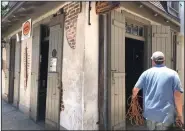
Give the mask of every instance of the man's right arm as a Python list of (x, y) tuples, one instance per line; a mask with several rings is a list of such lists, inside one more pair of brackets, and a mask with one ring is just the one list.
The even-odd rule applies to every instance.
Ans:
[(182, 120), (183, 113), (182, 115), (183, 112), (183, 108), (182, 110), (183, 106), (183, 101), (182, 100), (183, 96), (182, 93), (184, 92), (182, 87), (181, 86), (180, 78), (179, 77), (177, 73), (175, 73), (174, 79), (174, 83), (173, 87), (174, 91), (174, 96), (175, 104), (177, 112), (177, 117), (181, 118)]

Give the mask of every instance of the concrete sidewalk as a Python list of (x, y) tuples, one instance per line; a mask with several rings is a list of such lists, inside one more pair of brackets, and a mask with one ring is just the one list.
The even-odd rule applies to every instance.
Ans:
[(42, 126), (37, 124), (33, 121), (27, 116), (11, 105), (2, 100), (2, 130), (47, 130)]

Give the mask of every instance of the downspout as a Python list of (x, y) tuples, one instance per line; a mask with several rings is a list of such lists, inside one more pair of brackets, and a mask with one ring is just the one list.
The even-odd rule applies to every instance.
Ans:
[(107, 14), (103, 15), (103, 25), (104, 29), (103, 27), (104, 31), (103, 30), (104, 34), (103, 32), (104, 36), (104, 97), (103, 108), (104, 124), (104, 129), (107, 130), (108, 130), (108, 91), (107, 76), (108, 76), (107, 73), (107, 58), (108, 60), (107, 53), (107, 48), (108, 50), (107, 45), (107, 15), (105, 15)]

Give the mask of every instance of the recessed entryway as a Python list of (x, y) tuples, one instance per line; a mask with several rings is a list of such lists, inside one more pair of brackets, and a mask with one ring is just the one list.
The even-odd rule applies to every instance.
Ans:
[[(132, 94), (132, 90), (136, 83), (139, 77), (142, 73), (144, 69), (144, 41), (136, 40), (137, 39), (127, 38), (126, 36), (125, 41), (125, 69), (126, 73), (125, 84), (126, 89), (125, 90), (126, 97), (125, 101), (126, 105), (126, 114), (127, 112), (129, 107), (127, 101)], [(131, 125), (129, 120), (127, 120), (127, 124), (126, 125), (128, 129)], [(142, 100), (141, 98), (139, 102), (141, 106), (142, 108)], [(142, 96), (142, 91), (141, 92), (140, 90), (139, 95)]]
[(41, 37), (40, 54), (40, 70), (39, 81), (40, 79), (38, 94), (38, 121), (45, 121), (46, 104), (47, 85), (48, 63), (48, 59), (49, 43), (49, 27), (45, 26), (41, 26)]

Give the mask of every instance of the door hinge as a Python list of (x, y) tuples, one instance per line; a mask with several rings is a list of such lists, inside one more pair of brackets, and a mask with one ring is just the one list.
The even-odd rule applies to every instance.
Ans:
[(155, 33), (152, 33), (152, 37), (156, 36), (155, 35)]

